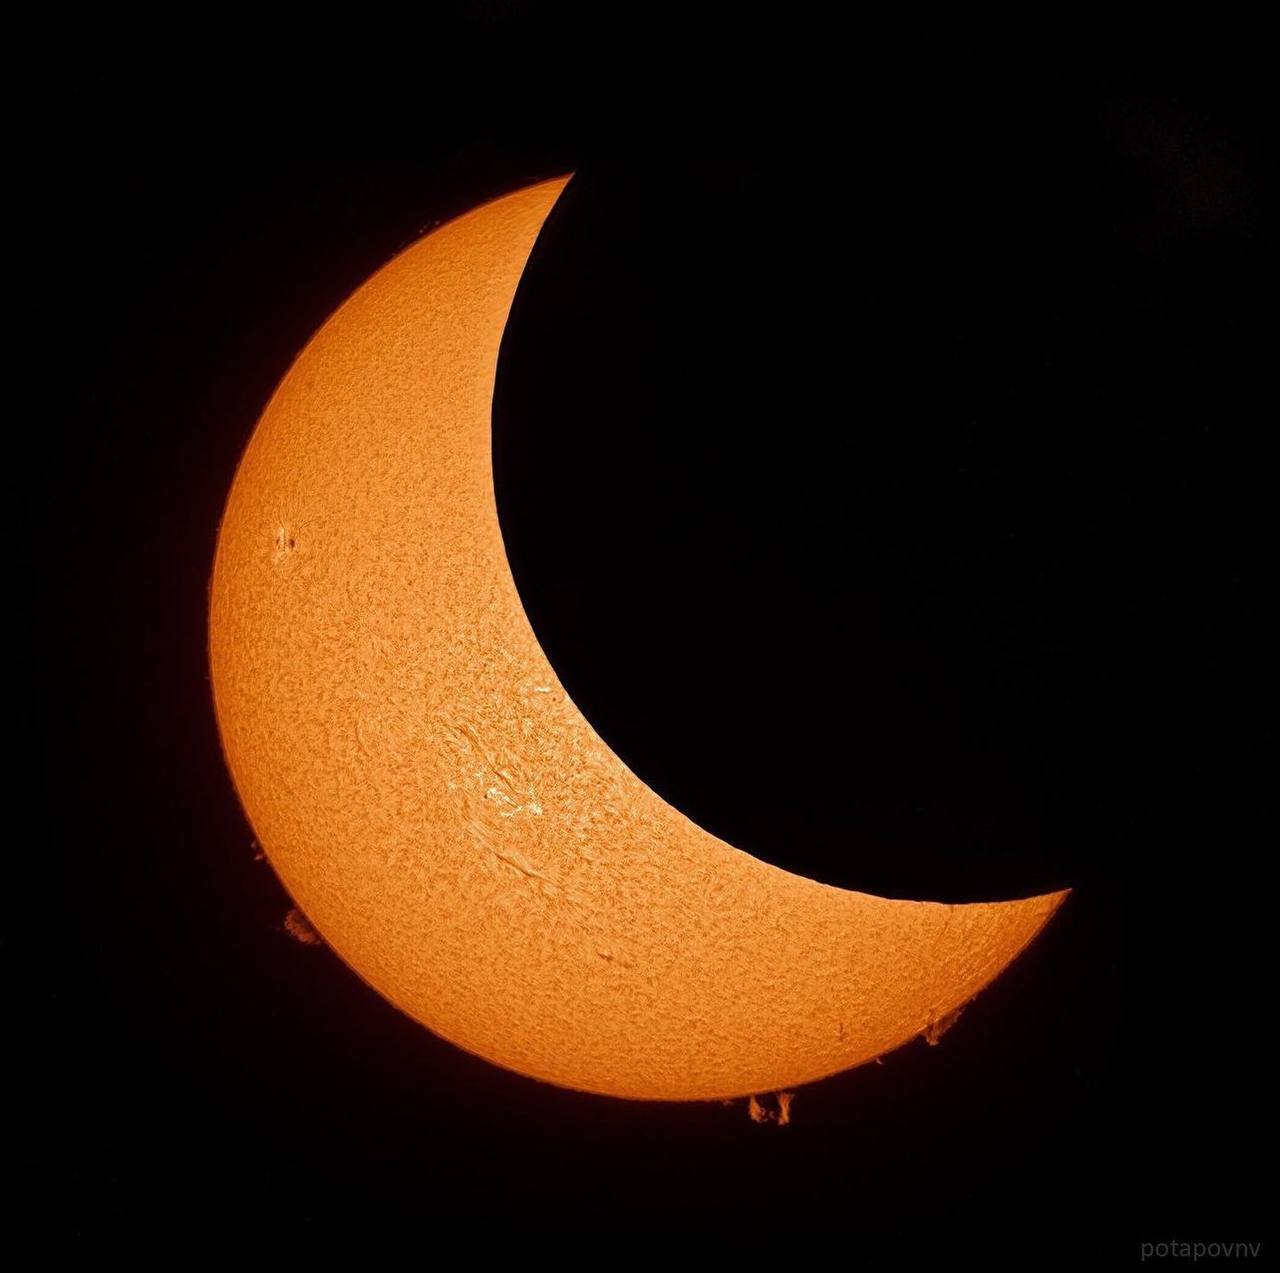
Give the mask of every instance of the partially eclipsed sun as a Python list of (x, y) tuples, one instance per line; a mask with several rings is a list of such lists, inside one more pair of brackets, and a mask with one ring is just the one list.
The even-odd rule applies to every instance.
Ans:
[(566, 180), (552, 180), (485, 205), (426, 236), (364, 284), (313, 337), (273, 396), (240, 462), (221, 525), (211, 588), (210, 651), (217, 718), (234, 783), (267, 857), (318, 932), (378, 992), (434, 1032), (493, 1063), (563, 1086), (631, 1098), (702, 1099), (780, 1090), (866, 1062), (928, 1030), (995, 978), (1048, 921), (1066, 893), (960, 906), (883, 899), (822, 885), (766, 864), (706, 833), (650, 790), (613, 754), (566, 695), (531, 629), (509, 570), (495, 506), (490, 457), (491, 403), (500, 339), (528, 255)]

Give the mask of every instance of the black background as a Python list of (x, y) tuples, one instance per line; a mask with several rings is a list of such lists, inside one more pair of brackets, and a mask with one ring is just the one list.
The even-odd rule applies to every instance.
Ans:
[[(720, 1248), (898, 1267), (955, 1256), (1022, 1266), (1136, 1261), (1142, 1240), (1259, 1240), (1265, 932), (1263, 542), (1275, 238), (1260, 36), (1246, 28), (896, 26), (837, 31), (784, 11), (759, 24), (569, 19), (537, 6), (472, 4), (382, 18), (71, 25), (21, 32), (12, 108), (22, 230), (11, 242), (29, 405), (9, 422), (14, 739), (35, 764), (15, 791), (6, 949), (22, 1153), (12, 1215), (49, 1241), (177, 1250), (231, 1243), (247, 1255), (398, 1248), (426, 1264), (460, 1238), (471, 1252), (602, 1263)], [(379, 265), (434, 224), (526, 182), (576, 171), (532, 259), (505, 338), (495, 405), (495, 481), (514, 574), (539, 636), (568, 689), (610, 743), (654, 788), (712, 831), (790, 870), (881, 894), (968, 900), (1074, 885), (1067, 909), (945, 1039), (800, 1091), (791, 1127), (754, 1126), (740, 1105), (637, 1105), (548, 1089), (463, 1055), (398, 1015), (328, 954), (283, 935), (288, 899), (255, 849), (221, 762), (205, 667), (205, 593), (218, 517), (237, 459), (272, 388), (316, 326)]]

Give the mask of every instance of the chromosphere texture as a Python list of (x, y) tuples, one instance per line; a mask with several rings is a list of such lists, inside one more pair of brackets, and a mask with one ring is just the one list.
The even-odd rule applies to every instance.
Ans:
[[(767, 865), (706, 833), (632, 775), (567, 697), (531, 629), (510, 573), (495, 506), (490, 455), (491, 401), (503, 328), (527, 258), (565, 182), (555, 179), (482, 206), (422, 239), (363, 285), (312, 338), (272, 398), (240, 463), (221, 524), (211, 586), (210, 653), (216, 714), (235, 787), (270, 862), (323, 939), (370, 985), (428, 1029), (495, 1064), (566, 1087), (647, 1100), (730, 1097), (786, 1088), (865, 1062), (925, 1031), (988, 984), (1034, 938), (1066, 894), (967, 906), (891, 900), (825, 886)], [(824, 799), (825, 777), (815, 773), (813, 800)], [(761, 748), (788, 747), (788, 739), (760, 738)]]

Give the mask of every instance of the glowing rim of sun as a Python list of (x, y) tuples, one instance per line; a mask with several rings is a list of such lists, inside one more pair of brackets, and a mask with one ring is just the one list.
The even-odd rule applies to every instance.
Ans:
[[(266, 407), (237, 470), (220, 528), (210, 589), (210, 669), (218, 725), (235, 788), (267, 858), (321, 937), (375, 990), (434, 1033), (495, 1064), (564, 1087), (637, 1099), (724, 1099), (790, 1088), (874, 1059), (947, 1020), (1006, 967), (1041, 930), (1068, 892), (966, 906), (885, 899), (816, 883), (767, 864), (711, 836), (657, 796), (613, 754), (565, 693), (532, 632), (509, 570), (493, 493), (490, 444), (492, 390), (506, 318), (530, 250), (568, 178), (555, 178), (483, 205), (430, 233), (386, 265), (344, 303), (305, 347)], [(815, 773), (813, 799), (825, 799), (823, 773)]]

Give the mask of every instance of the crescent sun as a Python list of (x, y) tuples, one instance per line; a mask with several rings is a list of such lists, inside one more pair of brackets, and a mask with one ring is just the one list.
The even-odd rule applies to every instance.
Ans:
[(976, 995), (1037, 935), (1067, 893), (962, 905), (884, 899), (817, 883), (771, 866), (713, 837), (657, 796), (614, 755), (562, 689), (528, 621), (511, 575), (498, 520), (491, 470), (491, 405), (501, 337), (526, 260), (567, 179), (550, 180), (486, 204), (430, 233), (383, 268), (344, 303), (307, 345), (271, 399), (239, 464), (220, 527), (210, 590), (209, 648), (215, 709), (227, 762), (243, 806), (272, 867), (323, 938), (373, 988), (429, 1030), (495, 1064), (565, 1087), (635, 1099), (723, 1099), (788, 1088), (864, 1063), (906, 1042)]

